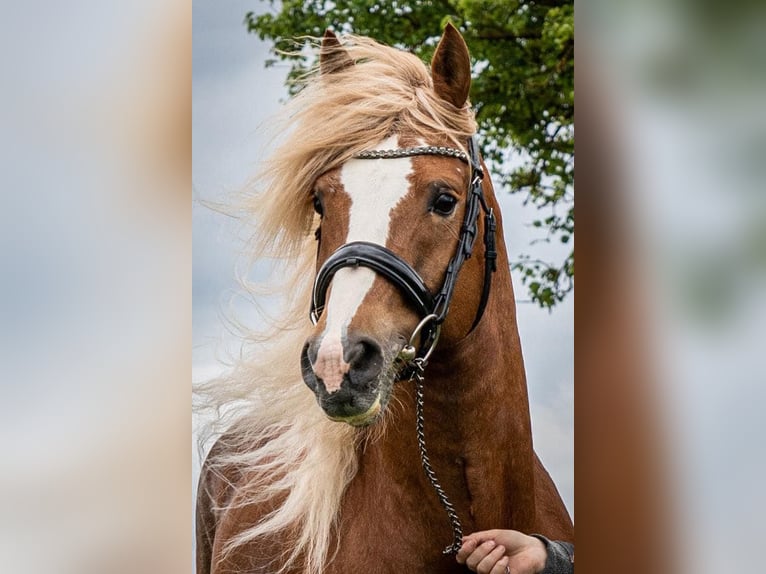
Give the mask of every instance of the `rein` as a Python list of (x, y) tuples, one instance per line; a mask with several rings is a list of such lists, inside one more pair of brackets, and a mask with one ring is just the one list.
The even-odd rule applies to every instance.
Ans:
[[(446, 319), (460, 270), (465, 261), (471, 257), (477, 234), (480, 211), (484, 212), (484, 274), (482, 292), (477, 312), (469, 332), (474, 330), (482, 318), (489, 296), (492, 275), (496, 268), (496, 219), (483, 194), (482, 182), (484, 175), (478, 154), (475, 137), (468, 139), (468, 153), (458, 149), (439, 146), (422, 146), (389, 150), (364, 151), (354, 155), (356, 159), (385, 159), (429, 155), (453, 157), (471, 166), (471, 176), (463, 221), (456, 250), (447, 267), (443, 284), (436, 295), (431, 293), (418, 273), (401, 257), (383, 246), (361, 241), (348, 243), (338, 248), (321, 266), (314, 282), (310, 315), (312, 323), (316, 324), (324, 308), (328, 288), (336, 272), (343, 267), (366, 267), (385, 277), (399, 288), (407, 300), (423, 317), (397, 358), (405, 364), (405, 375), (415, 381), (416, 399), (416, 435), (423, 468), (449, 518), (453, 534), (453, 543), (444, 549), (443, 554), (456, 554), (462, 545), (462, 528), (456, 511), (439, 483), (430, 463), (425, 443), (424, 422), (424, 373), (428, 360), (438, 341), (442, 323)], [(419, 348), (414, 347), (419, 338)]]

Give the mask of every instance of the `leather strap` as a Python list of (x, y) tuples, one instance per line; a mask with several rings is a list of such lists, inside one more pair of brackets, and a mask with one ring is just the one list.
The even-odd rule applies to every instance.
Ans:
[(422, 316), (428, 315), (434, 307), (434, 299), (418, 273), (407, 263), (397, 255), (383, 246), (367, 242), (358, 241), (343, 245), (334, 252), (324, 263), (317, 274), (314, 285), (311, 310), (312, 316), (317, 318), (321, 315), (329, 286), (333, 277), (338, 270), (345, 267), (367, 267), (384, 276), (400, 288), (408, 302), (413, 305)]

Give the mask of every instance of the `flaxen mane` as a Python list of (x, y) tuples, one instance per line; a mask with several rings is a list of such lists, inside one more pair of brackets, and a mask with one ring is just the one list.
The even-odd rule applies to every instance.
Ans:
[(356, 444), (365, 431), (329, 421), (302, 380), (299, 361), (301, 348), (312, 327), (307, 315), (317, 247), (311, 230), (316, 226), (311, 200), (312, 185), (319, 175), (346, 162), (354, 153), (375, 145), (394, 133), (406, 133), (427, 141), (446, 136), (459, 148), (475, 130), (475, 121), (468, 105), (458, 110), (434, 94), (429, 68), (414, 55), (384, 46), (366, 38), (350, 37), (343, 46), (356, 63), (333, 73), (330, 81), (316, 70), (305, 79), (305, 86), (277, 118), (278, 141), (256, 181), (256, 191), (246, 198), (246, 216), (255, 219), (258, 230), (251, 249), (255, 256), (278, 259), (280, 268), (272, 275), (280, 280), (274, 290), (286, 295), (284, 315), (264, 333), (250, 335), (241, 358), (230, 373), (197, 388), (198, 404), (216, 414), (203, 436), (208, 438), (226, 433), (227, 448), (207, 459), (208, 471), (236, 467), (252, 479), (228, 502), (232, 506), (279, 500), (276, 509), (228, 543), (228, 550), (266, 535), (290, 539), (290, 554), (282, 557), (280, 572), (294, 568), (299, 560), (307, 574), (319, 573), (332, 551), (330, 540), (343, 492), (357, 471)]

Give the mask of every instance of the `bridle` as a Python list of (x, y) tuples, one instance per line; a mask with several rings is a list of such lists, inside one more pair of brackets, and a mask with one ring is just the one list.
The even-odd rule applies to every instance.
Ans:
[[(443, 284), (436, 295), (431, 293), (418, 273), (403, 259), (395, 253), (380, 245), (362, 241), (347, 243), (338, 248), (321, 266), (314, 282), (310, 315), (312, 323), (316, 324), (324, 308), (328, 289), (334, 275), (340, 268), (364, 266), (385, 277), (400, 289), (406, 299), (418, 312), (422, 319), (410, 338), (409, 344), (402, 350), (401, 359), (409, 363), (418, 358), (427, 361), (437, 342), (441, 326), (447, 316), (460, 269), (465, 261), (471, 257), (478, 229), (478, 218), (481, 209), (484, 213), (484, 254), (485, 264), (482, 294), (475, 318), (469, 332), (473, 331), (480, 321), (486, 307), (491, 286), (492, 273), (496, 270), (496, 222), (494, 212), (488, 205), (483, 193), (482, 182), (484, 175), (478, 154), (476, 141), (474, 137), (468, 139), (468, 152), (453, 148), (438, 146), (424, 146), (386, 150), (363, 151), (354, 155), (354, 159), (380, 159), (399, 158), (426, 155), (453, 157), (471, 166), (471, 179), (463, 221), (456, 250), (447, 267)], [(414, 351), (414, 342), (420, 336), (420, 347), (418, 351)]]
[[(398, 360), (405, 365), (399, 378), (408, 378), (415, 381), (416, 397), (416, 431), (422, 466), (449, 518), (453, 533), (453, 543), (445, 549), (444, 554), (456, 554), (462, 545), (462, 529), (457, 513), (439, 483), (433, 470), (426, 450), (424, 428), (424, 371), (430, 356), (438, 342), (441, 326), (447, 316), (459, 273), (465, 261), (471, 257), (477, 233), (480, 210), (484, 211), (484, 274), (481, 298), (470, 332), (474, 330), (482, 318), (489, 296), (492, 275), (496, 268), (496, 222), (493, 209), (488, 206), (482, 187), (484, 174), (478, 154), (475, 137), (468, 139), (468, 153), (458, 149), (439, 146), (422, 146), (389, 150), (364, 151), (353, 155), (355, 159), (385, 159), (428, 155), (454, 157), (471, 166), (471, 176), (463, 221), (456, 250), (447, 267), (443, 283), (436, 296), (431, 293), (418, 273), (400, 256), (381, 245), (360, 241), (344, 244), (328, 257), (317, 273), (313, 288), (310, 317), (314, 325), (318, 322), (324, 307), (329, 286), (336, 272), (345, 267), (366, 267), (385, 277), (400, 289), (406, 299), (418, 312), (422, 318), (399, 355)], [(415, 342), (419, 339), (419, 349), (415, 349)]]

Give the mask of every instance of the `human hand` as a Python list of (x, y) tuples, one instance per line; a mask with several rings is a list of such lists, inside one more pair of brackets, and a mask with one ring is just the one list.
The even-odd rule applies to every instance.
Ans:
[(547, 551), (542, 541), (538, 539), (513, 530), (488, 530), (473, 533), (463, 538), (463, 544), (457, 555), (458, 563), (467, 565), (469, 569), (480, 574), (538, 574), (544, 569), (547, 557)]

